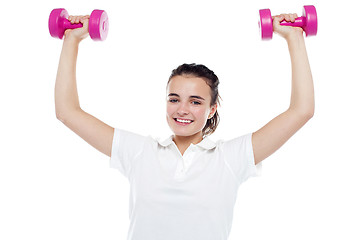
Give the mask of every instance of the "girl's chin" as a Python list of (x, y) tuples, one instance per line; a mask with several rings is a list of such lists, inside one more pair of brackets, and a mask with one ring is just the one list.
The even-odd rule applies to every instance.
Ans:
[(193, 137), (197, 135), (198, 135), (202, 136), (202, 132), (200, 131), (197, 132), (181, 130), (177, 129), (174, 129), (173, 127), (172, 131), (175, 136), (184, 137)]

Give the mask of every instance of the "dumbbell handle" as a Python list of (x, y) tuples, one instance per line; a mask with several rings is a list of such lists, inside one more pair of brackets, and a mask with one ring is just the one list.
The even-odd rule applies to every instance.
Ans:
[(68, 19), (64, 19), (63, 21), (63, 25), (65, 29), (71, 29), (82, 28), (83, 26), (83, 24), (81, 23), (76, 24), (72, 24)]
[(305, 17), (299, 17), (295, 19), (295, 22), (288, 22), (284, 20), (281, 23), (280, 21), (280, 25), (284, 26), (299, 27), (304, 27), (305, 25), (306, 20)]

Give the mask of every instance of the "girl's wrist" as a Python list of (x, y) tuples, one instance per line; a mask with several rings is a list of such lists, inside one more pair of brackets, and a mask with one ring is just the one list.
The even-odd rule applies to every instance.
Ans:
[(79, 43), (80, 43), (82, 39), (78, 39), (78, 38), (71, 36), (73, 35), (67, 35), (69, 36), (65, 36), (64, 39), (64, 44), (79, 45)]
[(289, 35), (285, 37), (285, 38), (288, 44), (292, 44), (293, 42), (297, 42), (301, 40), (304, 40), (303, 33), (303, 31), (292, 31), (292, 33), (288, 34)]
[(288, 47), (289, 50), (291, 54), (294, 53), (296, 52), (294, 51), (298, 51), (305, 48), (305, 43), (304, 39), (303, 34), (301, 31), (299, 34), (293, 34), (287, 37), (286, 39)]

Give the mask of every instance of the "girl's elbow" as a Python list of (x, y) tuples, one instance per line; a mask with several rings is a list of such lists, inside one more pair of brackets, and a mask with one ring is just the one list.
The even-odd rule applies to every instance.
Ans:
[(306, 117), (307, 121), (311, 119), (311, 117), (312, 119), (314, 115), (314, 111), (311, 111), (305, 114), (305, 119)]
[(300, 108), (293, 109), (291, 108), (290, 110), (295, 113), (298, 119), (303, 119), (301, 120), (306, 122), (311, 119), (314, 115), (314, 109), (312, 108), (304, 108), (300, 109)]
[(303, 111), (302, 114), (302, 118), (305, 119), (306, 122), (312, 118), (313, 118), (314, 114), (314, 109), (310, 109), (306, 111)]
[(62, 114), (58, 112), (56, 112), (56, 118), (63, 123), (65, 122), (63, 115), (64, 114)]
[(306, 110), (306, 116), (309, 120), (310, 119), (314, 116), (315, 108), (314, 103), (308, 110), (307, 112)]
[(314, 110), (312, 110), (309, 114), (309, 118), (311, 119), (314, 115)]
[(312, 109), (306, 109), (302, 111), (300, 111), (299, 115), (300, 113), (300, 115), (303, 119), (307, 120), (311, 119), (314, 115), (314, 109), (310, 108)]

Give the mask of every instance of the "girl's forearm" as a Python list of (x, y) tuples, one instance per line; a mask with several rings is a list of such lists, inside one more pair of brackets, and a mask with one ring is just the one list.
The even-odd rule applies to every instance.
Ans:
[(57, 117), (63, 117), (68, 112), (74, 110), (80, 109), (80, 107), (77, 89), (76, 80), (76, 64), (78, 52), (79, 42), (73, 39), (69, 38), (64, 40), (57, 73), (55, 88), (55, 106)]
[(304, 39), (301, 33), (297, 35), (294, 35), (291, 39), (287, 39), (291, 59), (292, 69), (292, 86), (290, 106), (289, 109), (294, 110), (300, 113), (308, 116), (312, 116), (314, 112), (314, 91), (313, 80), (306, 49)]

